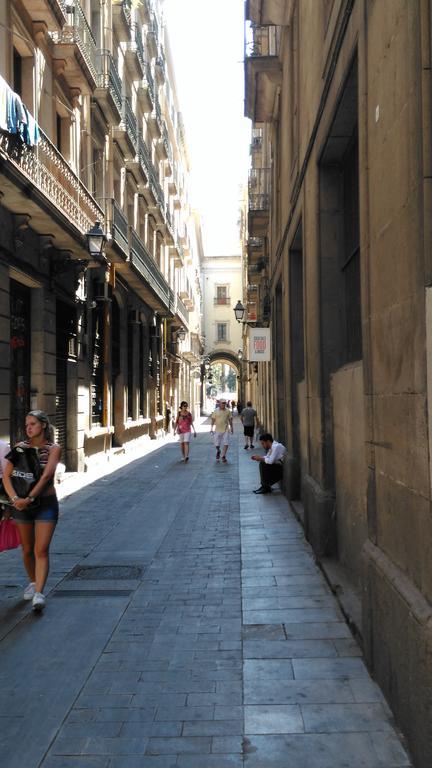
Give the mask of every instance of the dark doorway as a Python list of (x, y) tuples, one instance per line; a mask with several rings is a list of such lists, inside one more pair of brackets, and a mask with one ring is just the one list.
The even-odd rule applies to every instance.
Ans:
[(61, 445), (63, 461), (67, 464), (67, 423), (68, 409), (67, 405), (68, 391), (68, 362), (76, 362), (77, 352), (77, 324), (75, 307), (58, 300), (56, 306), (56, 403), (55, 436), (56, 442)]
[(278, 434), (276, 435), (276, 439), (285, 444), (286, 442), (286, 421), (285, 417), (286, 413), (286, 398), (285, 387), (284, 364), (284, 339), (283, 316), (282, 286), (280, 282), (276, 285), (275, 300), (275, 318), (274, 345), (276, 369), (276, 409)]
[(301, 455), (300, 430), (300, 408), (298, 387), (304, 378), (304, 319), (303, 296), (303, 263), (302, 226), (300, 222), (289, 253), (289, 290), (290, 324), (291, 372), (291, 405), (292, 427), (292, 445), (293, 455), (300, 467)]
[(10, 285), (10, 436), (12, 445), (25, 436), (25, 418), (30, 408), (31, 345), (30, 320), (31, 293), (28, 287), (11, 280)]

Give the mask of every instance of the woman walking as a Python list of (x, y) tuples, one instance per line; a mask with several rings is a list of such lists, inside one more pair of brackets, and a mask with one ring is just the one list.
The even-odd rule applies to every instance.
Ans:
[[(49, 547), (58, 519), (58, 503), (54, 483), (54, 476), (61, 454), (61, 447), (53, 442), (53, 429), (46, 414), (39, 410), (33, 410), (27, 415), (25, 424), (27, 439), (16, 446), (6, 457), (6, 464), (3, 474), (3, 483), (13, 508), (13, 513), (21, 538), (24, 565), (30, 581), (24, 592), (24, 600), (32, 600), (33, 611), (42, 611), (45, 606), (43, 591), (49, 572)], [(26, 498), (20, 498), (16, 493), (13, 483), (13, 474), (16, 449), (28, 447), (36, 448), (42, 472), (41, 476)]]
[(194, 437), (196, 437), (196, 431), (193, 422), (192, 414), (188, 410), (188, 404), (186, 401), (182, 401), (180, 405), (180, 410), (175, 423), (174, 432), (179, 434), (179, 440), (183, 459), (185, 463), (189, 461), (189, 448), (192, 427), (194, 432)]

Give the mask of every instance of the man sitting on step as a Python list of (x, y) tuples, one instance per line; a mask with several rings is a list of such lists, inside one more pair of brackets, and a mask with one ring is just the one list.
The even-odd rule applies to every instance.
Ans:
[(259, 488), (253, 491), (256, 494), (264, 494), (271, 493), (271, 486), (283, 478), (283, 458), (286, 451), (285, 446), (274, 440), (270, 433), (263, 433), (260, 437), (261, 446), (266, 450), (266, 455), (252, 455), (250, 459), (260, 462), (259, 467), (260, 471), (261, 485)]

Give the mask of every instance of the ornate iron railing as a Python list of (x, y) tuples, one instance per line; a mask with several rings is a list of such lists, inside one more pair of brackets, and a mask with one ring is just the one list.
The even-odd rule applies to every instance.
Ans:
[(137, 49), (137, 54), (141, 64), (142, 68), (145, 69), (146, 60), (141, 30), (138, 25), (134, 25), (133, 33), (133, 37), (135, 41)]
[(139, 272), (166, 307), (169, 307), (169, 287), (167, 282), (155, 262), (150, 255), (145, 245), (133, 228), (131, 231), (131, 260), (132, 264)]
[(278, 57), (280, 50), (280, 27), (276, 26), (267, 26), (251, 25), (246, 41), (246, 56), (250, 58), (265, 57)]
[(189, 323), (189, 312), (181, 298), (177, 296), (176, 306), (175, 311), (177, 315), (178, 315), (185, 325), (187, 327)]
[(139, 161), (144, 171), (145, 175), (149, 178), (154, 174), (154, 170), (149, 151), (144, 140), (141, 135), (138, 137), (137, 152)]
[(146, 79), (151, 98), (153, 103), (155, 102), (156, 95), (155, 94), (155, 85), (150, 65), (147, 61), (146, 65), (146, 69), (145, 71)]
[(271, 173), (269, 168), (252, 168), (249, 173), (248, 195), (249, 203), (249, 210), (266, 210), (269, 208), (270, 196), (270, 191)]
[(137, 121), (136, 117), (133, 111), (128, 97), (123, 97), (122, 116), (122, 123), (127, 132), (131, 138), (134, 144), (136, 145), (138, 136)]
[(39, 143), (34, 147), (27, 147), (16, 135), (0, 132), (0, 156), (7, 160), (26, 180), (42, 193), (47, 200), (55, 207), (78, 229), (81, 234), (85, 234), (94, 224), (96, 220), (103, 222), (104, 214), (90, 193), (43, 131), (41, 129)]
[(99, 72), (97, 84), (99, 88), (104, 88), (108, 89), (120, 113), (122, 112), (122, 82), (113, 56), (107, 51), (101, 51), (99, 55)]
[(74, 5), (67, 5), (68, 22), (60, 32), (51, 32), (51, 36), (55, 44), (73, 44), (77, 45), (89, 71), (95, 82), (97, 82), (97, 53), (96, 42), (81, 5), (78, 0), (74, 0)]

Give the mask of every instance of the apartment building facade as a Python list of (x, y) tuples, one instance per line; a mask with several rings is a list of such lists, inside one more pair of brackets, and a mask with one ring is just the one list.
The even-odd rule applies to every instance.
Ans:
[(255, 383), (258, 410), (270, 397), (267, 426), (288, 446), (284, 488), (289, 499), (301, 501), (306, 535), (320, 558), (336, 558), (361, 607), (362, 621), (356, 621), (367, 659), (409, 741), (416, 765), (423, 768), (431, 764), (432, 611), (431, 518), (431, 323), (430, 300), (431, 50), (430, 1), (378, 0), (250, 0), (246, 1), (245, 112), (252, 122), (245, 284), (246, 296), (268, 283), (273, 351), (272, 366), (259, 368)]
[(204, 341), (204, 351), (211, 361), (230, 365), (238, 372), (240, 367), (238, 353), (242, 346), (242, 326), (236, 321), (233, 308), (242, 295), (242, 265), (241, 254), (237, 255), (205, 257), (202, 261), (202, 283), (204, 314), (203, 319)]
[[(142, 441), (159, 436), (168, 428), (166, 411), (176, 407), (185, 390), (191, 394), (191, 375), (201, 355), (199, 260), (199, 220), (191, 213), (188, 191), (189, 161), (184, 127), (175, 89), (174, 67), (159, 0), (115, 0), (13, 0), (0, 7), (0, 241), (1, 353), (0, 436), (13, 441), (21, 435), (25, 413), (31, 407), (45, 409), (52, 418), (68, 470), (79, 470), (117, 450), (138, 449)], [(91, 258), (86, 237), (98, 221), (105, 238), (103, 254)], [(199, 405), (199, 394), (193, 385), (192, 392)]]

